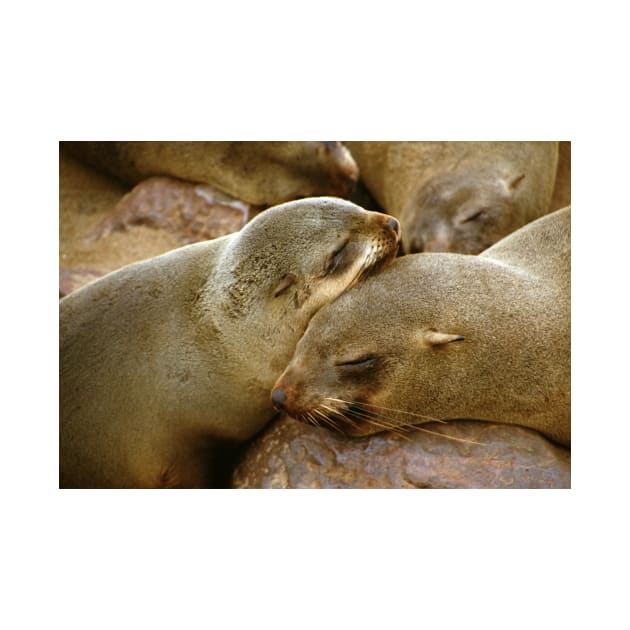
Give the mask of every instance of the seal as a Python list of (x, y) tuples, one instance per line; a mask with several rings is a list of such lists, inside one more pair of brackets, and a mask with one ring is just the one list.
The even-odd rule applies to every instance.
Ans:
[(291, 360), (270, 395), (274, 405), (300, 421), (332, 425), (348, 435), (364, 435), (401, 426), (458, 419), (490, 421), (527, 427), (562, 445), (570, 445), (570, 208), (565, 208), (532, 222), (477, 256), (454, 254), (418, 254), (399, 257), (390, 267), (344, 294), (313, 317)]
[(335, 198), (314, 198), (282, 204), (261, 212), (240, 231), (215, 240), (192, 244), (115, 271), (60, 300), (60, 487), (205, 487), (213, 484), (212, 458), (225, 445), (238, 444), (254, 435), (275, 413), (269, 401), (269, 391), (289, 360), (313, 313), (367, 275), (396, 257), (399, 239), (399, 222), (386, 215), (366, 211), (351, 203)]
[(238, 199), (254, 205), (269, 206), (304, 197), (327, 195), (347, 197), (358, 179), (358, 168), (347, 148), (339, 142), (117, 142), (65, 142), (60, 144), (84, 162), (129, 184), (134, 185), (151, 176), (169, 176), (193, 182), (208, 184)]
[(558, 162), (558, 142), (347, 142), (359, 166), (363, 182), (385, 211), (401, 220), (403, 235), (402, 249), (405, 253), (420, 252), (453, 252), (477, 254), (510, 233), (552, 210), (551, 204)]
[(553, 196), (551, 203), (551, 210), (560, 209), (571, 205), (571, 141), (559, 141), (558, 165)]

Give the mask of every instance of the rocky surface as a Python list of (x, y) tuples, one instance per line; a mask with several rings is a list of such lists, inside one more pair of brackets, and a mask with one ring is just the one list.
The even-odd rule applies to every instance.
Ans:
[(259, 209), (234, 199), (207, 185), (195, 184), (168, 177), (155, 176), (147, 179), (137, 185), (118, 202), (111, 212), (97, 228), (96, 238), (104, 238), (116, 231), (126, 231), (135, 226), (144, 225), (151, 228), (164, 230), (175, 236), (181, 245), (217, 238), (240, 230)]
[(321, 428), (304, 425), (288, 417), (280, 417), (244, 451), (232, 477), (232, 487), (241, 488), (570, 488), (570, 451), (553, 444), (534, 431), (519, 427), (475, 421), (456, 421), (445, 424), (432, 423), (421, 426), (432, 433), (412, 429), (402, 434), (387, 432), (361, 438), (348, 438)]

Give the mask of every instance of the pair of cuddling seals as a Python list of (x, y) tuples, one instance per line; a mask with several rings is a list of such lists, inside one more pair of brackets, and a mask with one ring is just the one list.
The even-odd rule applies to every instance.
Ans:
[(240, 200), (259, 206), (269, 206), (304, 197), (327, 195), (346, 197), (352, 190), (358, 178), (358, 167), (347, 149), (339, 142), (308, 142), (290, 141), (256, 142), (235, 141), (231, 142), (119, 142), (66, 141), (61, 145), (84, 162), (129, 184), (134, 185), (152, 176), (168, 176), (198, 183), (205, 183)]
[(551, 204), (558, 167), (558, 142), (366, 142), (346, 142), (359, 166), (362, 180), (384, 210), (401, 221), (403, 236), (402, 247), (405, 253), (422, 252), (453, 252), (477, 254), (510, 233), (554, 209)]
[(515, 232), (477, 256), (446, 253), (408, 255), (397, 258), (395, 262), (319, 311), (312, 319), (292, 359), (274, 387), (270, 398), (277, 408), (302, 421), (336, 428), (348, 435), (356, 436), (436, 420), (471, 419), (526, 426), (562, 445), (570, 445), (570, 207), (541, 218)]
[(313, 198), (282, 204), (262, 212), (240, 231), (211, 241), (192, 244), (118, 270), (70, 294), (60, 301), (60, 487), (205, 487), (213, 485), (212, 452), (223, 444), (237, 444), (255, 435), (275, 413), (269, 399), (269, 390), (294, 353), (295, 346), (315, 312), (376, 268), (393, 260), (397, 252), (400, 233), (397, 220), (387, 215), (366, 211), (347, 201), (330, 198)]

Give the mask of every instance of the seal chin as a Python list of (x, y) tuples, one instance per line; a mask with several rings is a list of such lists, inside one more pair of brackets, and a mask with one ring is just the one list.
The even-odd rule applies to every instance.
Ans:
[(348, 403), (335, 399), (328, 398), (320, 403), (307, 409), (298, 410), (292, 405), (283, 407), (283, 411), (297, 421), (313, 426), (335, 431), (349, 437), (359, 437), (372, 434), (378, 431), (386, 430), (390, 428), (381, 424), (364, 408), (358, 404)]
[(355, 276), (349, 284), (348, 288), (350, 288), (367, 277), (376, 273), (383, 267), (391, 263), (397, 256), (400, 244), (401, 234), (400, 223), (393, 217), (388, 216), (385, 222), (385, 238), (380, 237), (371, 241), (367, 248), (364, 256)]

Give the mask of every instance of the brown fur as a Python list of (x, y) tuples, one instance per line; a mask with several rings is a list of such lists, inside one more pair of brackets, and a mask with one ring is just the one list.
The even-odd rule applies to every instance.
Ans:
[(455, 254), (421, 254), (399, 257), (396, 262), (320, 311), (311, 321), (288, 367), (275, 385), (273, 397), (287, 413), (299, 419), (324, 424), (328, 420), (349, 435), (370, 434), (392, 426), (421, 423), (428, 420), (475, 419), (527, 426), (562, 444), (570, 444), (570, 208), (543, 217), (512, 234), (477, 257)]
[(320, 195), (347, 196), (358, 178), (358, 169), (347, 149), (338, 142), (112, 142), (62, 142), (63, 146), (83, 161), (129, 184), (135, 184), (149, 176), (164, 175), (195, 182), (206, 183), (238, 199), (255, 205), (268, 206), (299, 198)]
[(338, 296), (372, 266), (386, 263), (396, 255), (399, 229), (387, 215), (369, 213), (351, 203), (331, 198), (314, 198), (280, 205), (263, 212), (237, 233), (211, 241), (192, 244), (118, 270), (74, 292), (60, 301), (60, 362), (61, 366), (60, 487), (198, 487), (212, 484), (212, 453), (222, 444), (237, 444), (255, 434), (273, 415), (268, 392), (289, 359), (311, 316), (323, 305)]
[(558, 159), (558, 142), (347, 142), (359, 166), (363, 182), (385, 211), (400, 219), (403, 233), (403, 248), (405, 252), (439, 252), (444, 251), (477, 254), (515, 230), (550, 211)]
[(558, 143), (559, 147), (558, 164), (553, 196), (550, 206), (551, 211), (560, 209), (571, 205), (571, 141), (562, 141)]

